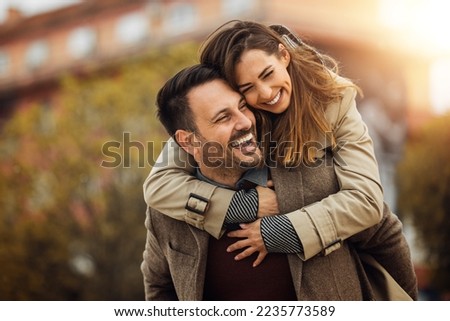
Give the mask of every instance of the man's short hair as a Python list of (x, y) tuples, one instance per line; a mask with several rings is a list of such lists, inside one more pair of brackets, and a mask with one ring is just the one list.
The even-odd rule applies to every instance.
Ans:
[(169, 135), (174, 136), (177, 130), (184, 130), (194, 132), (197, 130), (195, 122), (187, 97), (189, 92), (196, 87), (211, 81), (218, 79), (223, 79), (218, 70), (214, 69), (202, 64), (197, 64), (183, 69), (176, 74), (176, 75), (169, 79), (163, 87), (158, 91), (156, 104), (157, 108), (157, 115), (159, 119), (164, 126)]

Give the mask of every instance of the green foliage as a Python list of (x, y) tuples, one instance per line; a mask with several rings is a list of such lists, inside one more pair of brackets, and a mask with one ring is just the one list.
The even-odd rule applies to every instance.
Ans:
[(450, 291), (450, 253), (447, 247), (450, 242), (450, 151), (450, 114), (433, 120), (408, 144), (405, 157), (399, 168), (399, 207), (402, 214), (410, 216), (420, 239), (424, 245), (429, 259), (428, 261), (432, 270), (432, 286), (442, 291)]
[(144, 57), (126, 63), (107, 73), (94, 75), (87, 79), (79, 79), (69, 76), (61, 80), (62, 89), (55, 106), (49, 107), (37, 106), (17, 111), (1, 130), (0, 143), (0, 300), (143, 300), (143, 284), (140, 269), (146, 234), (144, 225), (145, 213), (142, 185), (167, 136), (155, 116), (154, 97), (165, 80), (181, 68), (194, 63), (198, 44), (183, 44), (150, 53)]

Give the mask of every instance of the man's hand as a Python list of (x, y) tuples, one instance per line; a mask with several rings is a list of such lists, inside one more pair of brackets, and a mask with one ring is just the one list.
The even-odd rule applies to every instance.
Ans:
[(269, 179), (267, 187), (257, 186), (256, 189), (258, 193), (258, 200), (259, 198), (257, 218), (260, 218), (266, 216), (276, 215), (279, 214), (278, 201), (275, 193), (273, 189), (271, 189), (273, 186), (273, 182)]
[(256, 252), (260, 252), (259, 253), (256, 260), (254, 261), (253, 266), (254, 267), (258, 266), (264, 259), (268, 253), (264, 244), (261, 233), (260, 228), (261, 219), (257, 219), (257, 220), (251, 223), (245, 224), (240, 224), (241, 230), (237, 230), (227, 233), (228, 237), (233, 237), (244, 238), (236, 242), (231, 245), (227, 248), (227, 252), (231, 252), (246, 248), (242, 252), (235, 256), (235, 260), (241, 260), (251, 255)]

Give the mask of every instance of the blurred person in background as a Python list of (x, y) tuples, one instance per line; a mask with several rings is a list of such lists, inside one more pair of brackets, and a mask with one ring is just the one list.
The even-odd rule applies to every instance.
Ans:
[(404, 89), (401, 81), (392, 77), (381, 75), (380, 72), (374, 71), (368, 77), (367, 91), (365, 88), (366, 97), (361, 102), (359, 110), (373, 140), (375, 155), (379, 164), (380, 179), (384, 189), (384, 197), (386, 202), (394, 212), (397, 212), (397, 188), (396, 184), (397, 166), (403, 155), (407, 134), (407, 125), (405, 111)]

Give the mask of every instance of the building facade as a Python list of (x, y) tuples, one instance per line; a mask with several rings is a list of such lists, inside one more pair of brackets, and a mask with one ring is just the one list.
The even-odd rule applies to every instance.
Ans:
[(365, 90), (376, 93), (380, 86), (372, 81), (387, 82), (386, 77), (402, 82), (404, 87), (406, 112), (408, 124), (413, 128), (429, 116), (431, 109), (428, 88), (428, 76), (431, 58), (428, 54), (413, 49), (410, 43), (387, 24), (382, 0), (355, 1), (351, 0), (333, 1), (288, 0), (282, 1), (256, 0), (189, 0), (185, 1), (163, 0), (90, 0), (56, 10), (25, 18), (17, 9), (10, 8), (7, 19), (0, 26), (0, 119), (6, 119), (13, 110), (38, 102), (51, 105), (58, 87), (58, 79), (64, 73), (91, 74), (134, 56), (145, 54), (148, 49), (187, 39), (196, 39), (200, 40), (222, 23), (231, 19), (249, 19), (272, 23), (284, 23), (322, 50), (334, 56), (342, 63), (344, 74), (358, 81)]
[(0, 118), (5, 119), (15, 108), (23, 108), (34, 103), (52, 104), (58, 89), (58, 79), (64, 74), (91, 74), (118, 64), (131, 57), (145, 54), (148, 49), (183, 40), (202, 37), (221, 20), (225, 21), (234, 17), (249, 18), (257, 12), (256, 1), (247, 1), (244, 6), (240, 1), (209, 1), (205, 0), (187, 1), (110, 0), (92, 0), (53, 11), (25, 18), (17, 9), (10, 8), (7, 19), (0, 27)]

